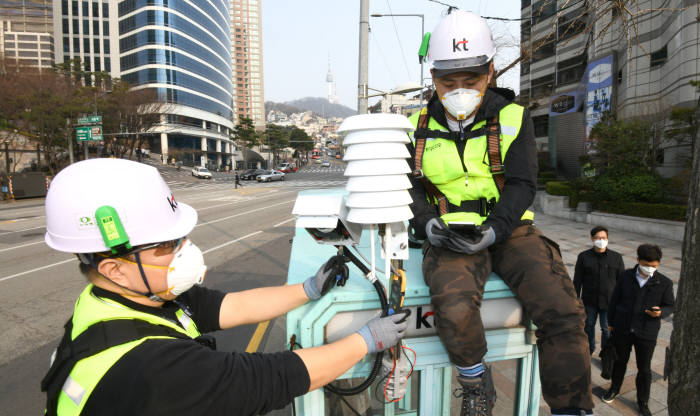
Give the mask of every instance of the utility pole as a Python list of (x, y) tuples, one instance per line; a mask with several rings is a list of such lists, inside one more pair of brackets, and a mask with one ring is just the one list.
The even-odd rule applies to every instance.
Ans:
[(68, 143), (69, 161), (70, 165), (74, 163), (73, 142), (72, 132), (69, 127), (70, 127), (70, 118), (66, 117), (66, 135)]
[(358, 114), (366, 114), (368, 107), (368, 45), (369, 23), (369, 0), (360, 0), (359, 44), (359, 57), (358, 80)]

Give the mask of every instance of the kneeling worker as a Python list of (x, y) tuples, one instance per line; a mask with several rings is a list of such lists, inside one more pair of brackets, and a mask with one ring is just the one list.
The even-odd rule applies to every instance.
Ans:
[(273, 319), (307, 302), (319, 298), (332, 287), (338, 274), (348, 275), (342, 257), (334, 256), (303, 284), (262, 288), (232, 293), (224, 293), (201, 286), (206, 270), (202, 253), (187, 236), (197, 224), (197, 213), (192, 207), (177, 201), (154, 167), (120, 159), (96, 159), (77, 163), (61, 171), (53, 181), (46, 199), (47, 244), (55, 250), (77, 254), (80, 260), (80, 270), (90, 282), (80, 295), (42, 387), (47, 393), (47, 415), (74, 415), (175, 414), (182, 415), (257, 414), (284, 407), (295, 397), (333, 381), (367, 354), (397, 343), (407, 326), (403, 315), (373, 319), (357, 332), (333, 343), (317, 347), (269, 354), (218, 352), (213, 349), (214, 340), (202, 333)]

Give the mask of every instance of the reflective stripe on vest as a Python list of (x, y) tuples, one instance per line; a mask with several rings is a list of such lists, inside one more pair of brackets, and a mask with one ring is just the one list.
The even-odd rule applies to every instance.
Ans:
[[(92, 392), (106, 372), (125, 354), (146, 340), (152, 338), (170, 338), (158, 336), (150, 336), (113, 347), (79, 361), (74, 367), (65, 382), (58, 398), (57, 415), (79, 415)], [(179, 309), (176, 314), (186, 330), (176, 324), (163, 318), (135, 310), (109, 299), (99, 298), (92, 293), (93, 284), (89, 284), (83, 291), (77, 301), (74, 309), (72, 339), (74, 339), (91, 325), (101, 321), (106, 321), (116, 319), (140, 319), (154, 324), (167, 326), (192, 338), (197, 338), (200, 334), (194, 322)], [(183, 324), (188, 321), (188, 325)]]
[[(486, 198), (486, 200), (499, 199), (500, 194), (489, 169), (486, 134), (467, 140), (462, 157), (467, 170), (465, 174), (455, 142), (449, 139), (437, 138), (427, 138), (422, 160), (422, 170), (425, 177), (433, 183), (445, 196), (450, 203), (458, 206), (464, 201)], [(501, 109), (499, 113), (502, 164), (512, 143), (518, 136), (522, 123), (524, 108), (512, 102)], [(457, 221), (471, 222), (478, 225), (486, 219), (475, 212), (453, 212), (440, 216), (446, 223)], [(428, 130), (449, 131), (431, 117), (429, 122)], [(531, 220), (535, 217), (532, 211), (526, 210), (521, 219), (526, 220)], [(413, 125), (417, 126), (420, 111), (409, 117)], [(486, 119), (472, 126), (472, 131), (480, 129), (486, 125)]]

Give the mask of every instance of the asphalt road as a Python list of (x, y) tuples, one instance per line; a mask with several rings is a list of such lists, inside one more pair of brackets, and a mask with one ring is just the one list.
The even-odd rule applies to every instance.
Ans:
[[(71, 315), (74, 301), (87, 283), (79, 271), (75, 256), (50, 250), (44, 243), (45, 221), (43, 199), (32, 199), (0, 204), (0, 317), (0, 409), (0, 415), (19, 415), (40, 414), (44, 409), (45, 395), (40, 392), (39, 383), (48, 368), (50, 353), (60, 340), (65, 322)], [(202, 249), (209, 269), (204, 285), (224, 291), (235, 291), (262, 286), (285, 284), (294, 227), (291, 211), (297, 194), (302, 189), (344, 186), (343, 164), (333, 159), (331, 169), (313, 165), (286, 176), (285, 181), (266, 184), (243, 182), (244, 188), (234, 189), (232, 174), (217, 173), (212, 181), (192, 178), (189, 169), (160, 168), (178, 201), (192, 205), (199, 212), (199, 222), (189, 237)], [(284, 317), (259, 325), (236, 328), (216, 334), (219, 351), (277, 351), (285, 347)]]

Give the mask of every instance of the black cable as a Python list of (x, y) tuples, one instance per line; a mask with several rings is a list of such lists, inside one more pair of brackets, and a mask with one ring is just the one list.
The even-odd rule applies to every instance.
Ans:
[[(348, 388), (343, 388), (329, 384), (325, 385), (325, 389), (332, 393), (342, 396), (355, 395), (367, 389), (375, 380), (381, 368), (384, 352), (377, 352), (374, 364), (367, 378), (357, 386)], [(382, 317), (387, 316), (389, 307), (386, 294), (383, 286), (377, 279), (372, 283), (379, 298), (382, 311)], [(353, 254), (348, 250), (343, 250), (343, 255), (345, 256), (366, 275), (370, 272), (369, 268), (363, 263)]]

